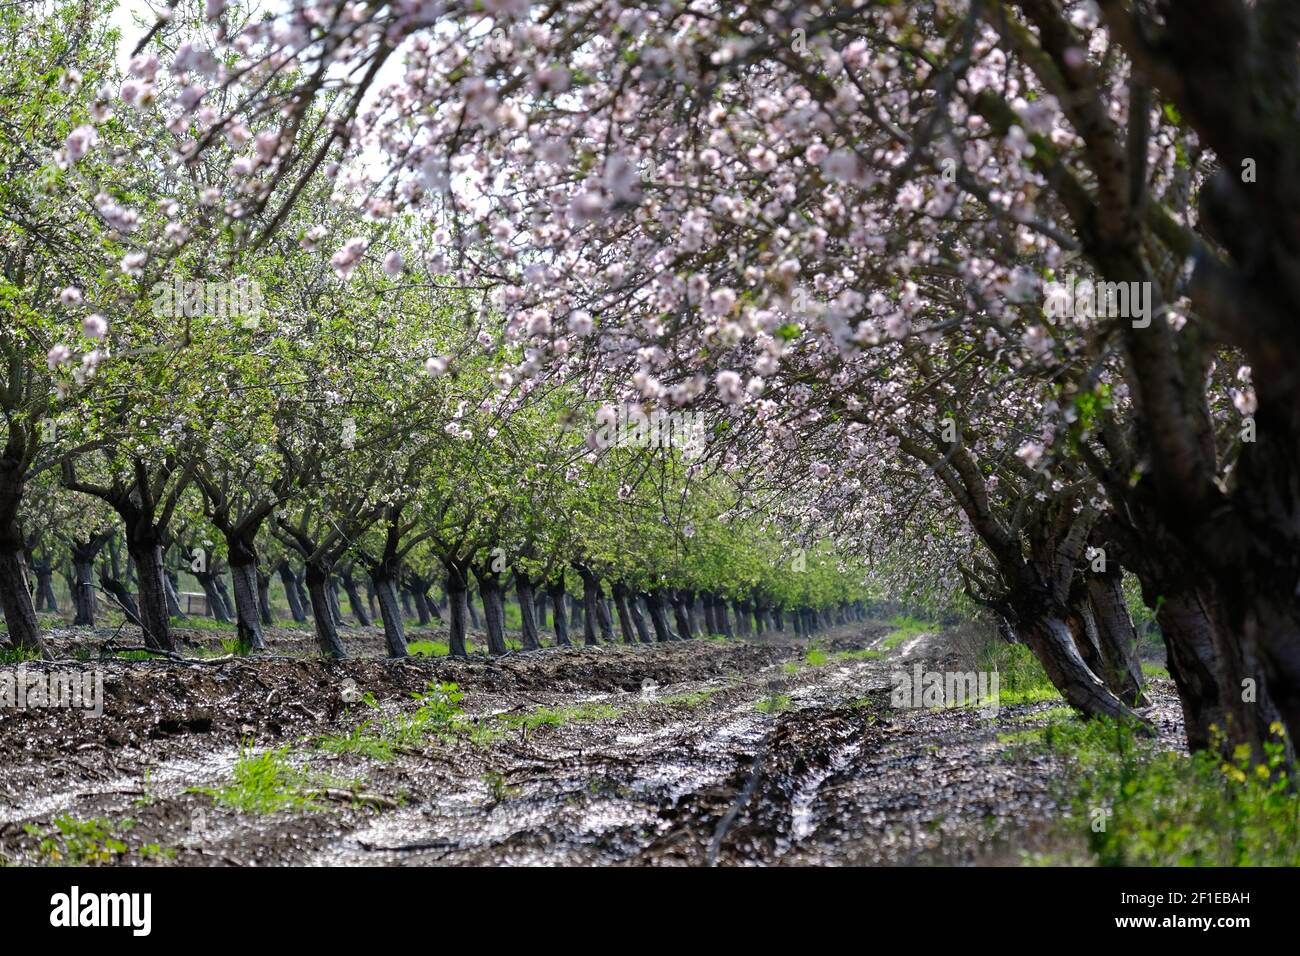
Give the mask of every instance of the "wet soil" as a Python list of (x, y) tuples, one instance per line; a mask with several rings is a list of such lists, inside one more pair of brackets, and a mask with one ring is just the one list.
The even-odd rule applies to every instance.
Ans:
[[(1052, 846), (1061, 816), (1060, 767), (1050, 755), (1008, 756), (997, 735), (1034, 726), (1058, 702), (998, 709), (901, 710), (889, 707), (890, 672), (918, 660), (941, 670), (953, 651), (944, 634), (923, 635), (887, 650), (887, 625), (862, 623), (818, 638), (825, 657), (806, 658), (810, 642), (785, 635), (740, 640), (561, 648), (500, 658), (383, 660), (381, 631), (351, 628), (347, 662), (317, 661), (309, 633), (275, 630), (270, 659), (170, 661), (78, 661), (105, 636), (71, 633), (51, 640), (60, 663), (24, 665), (28, 671), (98, 668), (103, 674), (104, 714), (99, 718), (59, 709), (0, 710), (0, 862), (220, 865), (338, 864), (1004, 864)], [(281, 749), (310, 805), (262, 814), (233, 809), (202, 790), (227, 785), (240, 755)], [(463, 717), (385, 754), (338, 752), (319, 746), (368, 722), (374, 730), (411, 715), (429, 683), (459, 685)], [(1153, 717), (1173, 746), (1182, 731), (1171, 689), (1156, 681)], [(194, 632), (187, 653), (218, 653), (220, 636)], [(72, 822), (94, 820), (98, 829), (87, 835)]]

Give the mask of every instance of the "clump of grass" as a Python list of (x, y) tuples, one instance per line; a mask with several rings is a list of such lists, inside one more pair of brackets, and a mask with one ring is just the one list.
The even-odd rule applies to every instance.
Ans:
[(819, 667), (827, 664), (830, 660), (830, 655), (821, 647), (814, 645), (808, 649), (805, 656), (804, 663), (810, 667)]
[[(378, 716), (364, 721), (347, 732), (317, 738), (316, 747), (337, 754), (354, 754), (380, 761), (390, 761), (399, 750), (415, 750), (426, 744), (431, 737), (445, 735), (464, 727), (464, 712), (460, 705), (464, 695), (454, 683), (429, 683), (424, 692), (411, 695), (419, 703), (414, 712), (385, 719)], [(362, 697), (362, 704), (377, 712), (379, 708), (371, 694)]]
[(700, 690), (673, 695), (662, 698), (659, 703), (670, 707), (682, 709), (693, 709), (703, 705), (713, 696), (719, 692), (720, 688), (705, 688)]
[(295, 765), (287, 759), (288, 747), (256, 754), (245, 742), (232, 772), (231, 782), (221, 787), (209, 788), (197, 788), (195, 792), (207, 794), (218, 804), (243, 812), (257, 814), (269, 814), (284, 810), (311, 811), (323, 809), (316, 799), (319, 784), (306, 769)]
[(449, 644), (441, 641), (423, 640), (410, 642), (408, 646), (408, 653), (412, 656), (434, 657), (439, 656), (447, 656), (450, 651)]
[(878, 659), (884, 656), (883, 652), (879, 650), (866, 648), (868, 649), (860, 649), (840, 651), (832, 655), (832, 659), (836, 661), (867, 660)]
[(521, 728), (526, 732), (545, 726), (557, 727), (572, 723), (605, 720), (615, 718), (621, 715), (623, 711), (610, 705), (597, 703), (554, 707), (542, 707), (523, 715), (503, 715), (498, 719), (507, 726)]
[(920, 634), (934, 632), (939, 628), (932, 623), (909, 615), (897, 615), (888, 622), (894, 629), (884, 640), (884, 647), (891, 650), (896, 648), (905, 641)]
[(1010, 706), (1062, 699), (1037, 659), (1027, 646), (994, 640), (983, 645), (977, 653), (977, 667), (981, 670), (998, 672), (999, 706)]
[(218, 621), (214, 618), (203, 616), (187, 616), (183, 618), (173, 615), (170, 620), (176, 628), (182, 630), (198, 630), (229, 631), (237, 628), (237, 623), (232, 621), (224, 622)]
[(335, 754), (352, 754), (383, 762), (391, 761), (396, 753), (392, 744), (379, 733), (374, 732), (374, 723), (366, 720), (348, 732), (320, 737), (315, 741), (316, 748)]
[(1166, 667), (1150, 662), (1142, 662), (1141, 667), (1142, 672), (1146, 677), (1155, 678), (1169, 678), (1170, 674)]
[[(541, 707), (524, 714), (503, 714), (475, 721), (467, 727), (461, 725), (471, 743), (481, 747), (487, 747), (506, 736), (512, 730), (521, 729), (525, 734), (543, 727), (558, 727), (573, 723), (606, 720), (620, 716), (625, 711), (606, 704), (591, 703), (587, 704), (553, 707)], [(671, 698), (666, 698), (661, 703), (668, 703)]]
[(520, 793), (520, 788), (508, 784), (506, 776), (498, 770), (490, 770), (483, 775), (482, 780), (488, 788), (491, 802), (495, 804), (516, 796)]
[(755, 706), (758, 711), (767, 714), (776, 714), (790, 709), (791, 705), (791, 700), (788, 695), (775, 693), (770, 696), (758, 702)]
[(35, 650), (23, 647), (3, 646), (0, 650), (0, 665), (16, 665), (40, 660), (40, 655)]
[(119, 837), (134, 826), (134, 820), (126, 818), (116, 822), (103, 818), (78, 819), (70, 816), (59, 816), (53, 821), (54, 829), (44, 832), (32, 824), (25, 825), (24, 830), (30, 835), (40, 837), (37, 852), (43, 860), (51, 864), (76, 865), (108, 864), (129, 853), (128, 845)]

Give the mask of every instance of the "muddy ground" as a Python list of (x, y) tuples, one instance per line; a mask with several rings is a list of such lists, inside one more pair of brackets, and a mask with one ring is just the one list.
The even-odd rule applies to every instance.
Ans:
[[(975, 709), (901, 710), (889, 707), (890, 672), (920, 659), (938, 670), (957, 664), (949, 635), (927, 633), (886, 649), (889, 626), (868, 623), (821, 636), (811, 661), (808, 642), (788, 636), (628, 647), (555, 648), (496, 659), (383, 661), (381, 632), (352, 629), (348, 641), (357, 658), (334, 664), (311, 658), (310, 635), (276, 630), (271, 660), (83, 661), (104, 636), (70, 633), (51, 641), (62, 663), (25, 668), (103, 669), (104, 716), (97, 718), (57, 709), (0, 710), (0, 862), (220, 865), (315, 864), (1006, 864), (1059, 846), (1063, 813), (1060, 767), (1052, 756), (1012, 753), (997, 737), (1040, 724), (1059, 702), (1001, 708), (992, 716)], [(299, 805), (264, 814), (237, 809), (206, 791), (228, 787), (243, 747), (250, 754), (283, 749), (278, 765)], [(459, 685), (462, 715), (444, 713), (414, 737), (392, 738), (391, 730), (415, 713), (430, 682)], [(1182, 732), (1170, 686), (1157, 680), (1152, 715), (1173, 747)], [(348, 752), (339, 740), (365, 723), (352, 740), (387, 741), (383, 751)], [(218, 635), (192, 633), (188, 653), (219, 654)]]

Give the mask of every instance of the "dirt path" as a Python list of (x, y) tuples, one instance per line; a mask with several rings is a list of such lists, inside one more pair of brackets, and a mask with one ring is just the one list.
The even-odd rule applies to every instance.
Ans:
[[(890, 672), (907, 660), (935, 660), (946, 653), (943, 636), (927, 635), (886, 651), (884, 626), (861, 626), (821, 639), (811, 660), (806, 642), (793, 639), (560, 649), (490, 660), (411, 662), (293, 660), (190, 665), (127, 663), (107, 664), (105, 717), (95, 720), (58, 711), (0, 712), (0, 855), (18, 863), (72, 855), (56, 819), (102, 819), (127, 852), (106, 855), (111, 862), (172, 861), (189, 864), (876, 864), (1011, 862), (1050, 839), (1050, 825), (1060, 814), (1051, 786), (1060, 771), (1047, 759), (1003, 760), (997, 734), (1024, 726), (1051, 705), (1006, 708), (990, 718), (973, 709), (904, 711), (889, 708)], [(347, 732), (368, 718), (378, 723), (412, 712), (412, 696), (432, 681), (457, 683), (465, 694), (460, 729), (386, 759), (321, 750), (313, 741)], [(250, 737), (259, 749), (288, 747), (284, 759), (329, 793), (318, 808), (257, 815), (222, 807), (192, 788), (222, 786)], [(370, 694), (379, 710), (355, 701), (357, 694)], [(1178, 730), (1165, 712), (1166, 732)]]

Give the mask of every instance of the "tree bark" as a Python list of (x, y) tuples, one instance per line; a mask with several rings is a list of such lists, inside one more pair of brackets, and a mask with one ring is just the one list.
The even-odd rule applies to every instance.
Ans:
[(276, 571), (279, 576), (285, 591), (291, 615), (295, 622), (302, 623), (306, 622), (307, 615), (299, 595), (296, 578), (288, 562), (283, 560), (276, 566)]
[(474, 574), (479, 586), (479, 591), (483, 604), (489, 655), (500, 656), (509, 651), (505, 639), (504, 603), (499, 574), (486, 568), (474, 568)]
[(405, 658), (410, 655), (404, 630), (404, 623), (397, 588), (397, 572), (391, 565), (381, 563), (369, 568), (370, 580), (378, 601), (384, 630), (387, 653), (390, 658)]
[(652, 644), (654, 640), (646, 623), (645, 616), (642, 612), (642, 602), (635, 591), (628, 591), (627, 602), (632, 621), (640, 643), (645, 644)]
[(1012, 595), (1018, 633), (1043, 666), (1052, 683), (1071, 705), (1087, 717), (1105, 716), (1130, 722), (1147, 733), (1151, 732), (1150, 724), (1138, 716), (1114, 694), (1086, 665), (1080, 653), (1069, 624), (1069, 608), (1041, 589), (1024, 586)]
[(1086, 579), (1087, 595), (1095, 623), (1103, 660), (1105, 682), (1122, 700), (1135, 706), (1146, 706), (1149, 702), (1143, 690), (1144, 680), (1138, 655), (1138, 636), (1124, 599), (1122, 581), (1123, 573), (1117, 566), (1104, 573), (1089, 573)]
[(691, 640), (694, 636), (688, 614), (689, 604), (684, 593), (674, 588), (670, 593), (678, 634), (681, 639)]
[(266, 645), (262, 624), (257, 567), (255, 563), (246, 562), (241, 558), (237, 564), (233, 554), (231, 560), (231, 573), (233, 582), (237, 624), (238, 641), (241, 646), (251, 651), (260, 651), (265, 649)]
[(336, 625), (336, 620), (332, 606), (333, 593), (330, 583), (330, 567), (314, 561), (307, 564), (305, 573), (307, 590), (313, 612), (315, 633), (322, 656), (339, 660), (346, 659), (347, 655)]
[(135, 567), (138, 579), (138, 608), (145, 644), (150, 648), (174, 652), (175, 646), (171, 631), (164, 583), (163, 550), (160, 543), (154, 538), (146, 536), (132, 540), (128, 532), (128, 552)]
[(565, 606), (566, 593), (563, 577), (546, 583), (546, 590), (551, 602), (556, 642), (558, 646), (571, 646), (568, 628), (567, 613)]
[(643, 593), (642, 597), (648, 610), (657, 641), (662, 642), (674, 641), (675, 637), (669, 627), (663, 601), (662, 593), (658, 589)]
[(598, 576), (586, 566), (575, 564), (575, 568), (578, 572), (583, 584), (582, 602), (583, 606), (582, 622), (584, 645), (593, 646), (599, 643), (596, 636), (597, 620), (597, 606), (600, 596)]
[(261, 621), (264, 626), (273, 626), (274, 620), (270, 598), (270, 575), (259, 568), (257, 572), (259, 608)]
[(466, 626), (468, 611), (468, 603), (467, 599), (468, 585), (465, 568), (461, 565), (447, 562), (447, 574), (446, 587), (449, 603), (449, 655), (456, 657), (467, 657)]
[(370, 616), (368, 608), (359, 591), (351, 567), (339, 573), (339, 577), (342, 587), (348, 599), (351, 610), (360, 625), (366, 627), (372, 626), (373, 622)]
[(626, 586), (619, 582), (615, 582), (612, 586), (613, 597), (621, 634), (625, 644), (635, 644), (637, 641), (628, 604), (628, 592)]
[(514, 570), (515, 588), (521, 614), (522, 648), (527, 651), (541, 649), (540, 635), (534, 614), (535, 598), (533, 583), (527, 573), (518, 569)]

